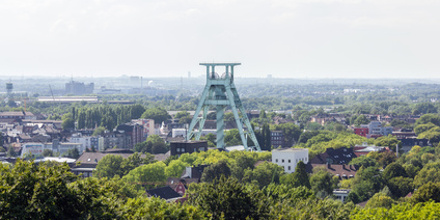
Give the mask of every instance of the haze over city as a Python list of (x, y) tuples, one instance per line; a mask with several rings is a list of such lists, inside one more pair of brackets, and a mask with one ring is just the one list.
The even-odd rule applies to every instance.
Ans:
[(293, 78), (438, 78), (440, 64), (437, 60), (440, 47), (438, 40), (440, 36), (438, 10), (440, 2), (427, 0), (414, 1), (352, 0), (310, 0), (286, 1), (282, 0), (250, 1), (219, 0), (205, 1), (196, 0), (166, 1), (32, 1), (5, 1), (0, 3), (0, 25), (2, 29), (0, 36), (0, 76), (50, 76), (99, 77), (129, 75), (138, 75), (148, 77), (182, 77), (191, 72), (193, 77), (204, 74), (204, 68), (199, 66), (198, 62), (240, 62), (244, 65), (237, 68), (237, 77), (265, 77), (270, 74), (274, 77)]

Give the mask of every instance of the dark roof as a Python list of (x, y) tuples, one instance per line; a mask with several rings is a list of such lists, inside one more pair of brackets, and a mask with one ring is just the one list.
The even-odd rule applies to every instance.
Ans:
[(6, 123), (11, 124), (20, 120), (12, 118), (0, 118), (0, 122), (2, 122)]
[(132, 150), (128, 149), (122, 149), (116, 148), (114, 149), (109, 149), (105, 150), (104, 154), (105, 153), (119, 153), (128, 154), (126, 153), (130, 154), (135, 153)]
[(428, 146), (429, 144), (429, 140), (427, 139), (408, 138), (405, 139), (397, 139), (402, 142), (401, 143), (402, 146), (413, 146), (418, 145), (423, 147), (424, 146)]
[(117, 126), (116, 130), (119, 130), (117, 131), (122, 130), (126, 132), (126, 133), (128, 132), (132, 132), (133, 130), (133, 125), (127, 124), (122, 124), (118, 126)]
[(353, 178), (358, 170), (358, 167), (353, 165), (349, 165), (341, 164), (343, 165), (335, 164), (314, 164), (308, 163), (306, 166), (306, 168), (307, 172), (312, 173), (313, 168), (318, 167), (322, 167), (332, 174), (340, 177), (341, 178)]
[(326, 152), (319, 154), (310, 160), (311, 165), (312, 164), (328, 164), (326, 163), (335, 164), (348, 164), (352, 159), (357, 157), (353, 150), (353, 148), (346, 148), (345, 147), (336, 149), (330, 148), (326, 149)]
[(97, 164), (92, 163), (94, 164), (88, 163), (82, 163), (84, 164), (80, 164), (74, 167), (75, 168), (92, 168), (92, 169), (96, 168)]
[(181, 195), (179, 194), (170, 187), (168, 186), (163, 187), (149, 190), (146, 190), (146, 191), (148, 195), (158, 197), (167, 200), (169, 199), (181, 197)]

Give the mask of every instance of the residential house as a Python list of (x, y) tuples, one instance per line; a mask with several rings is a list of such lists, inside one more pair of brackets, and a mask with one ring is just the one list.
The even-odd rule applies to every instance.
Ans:
[(316, 164), (311, 163), (307, 164), (306, 169), (308, 173), (312, 173), (314, 168), (325, 168), (328, 172), (342, 180), (343, 179), (354, 178), (354, 177), (359, 169), (359, 167), (354, 165), (338, 164)]
[(309, 163), (316, 164), (348, 164), (352, 159), (357, 157), (353, 150), (353, 148), (348, 148), (345, 147), (336, 149), (331, 148), (327, 148), (325, 152), (317, 155), (309, 161), (311, 162)]
[(178, 198), (182, 197), (181, 196), (180, 194), (175, 191), (170, 187), (169, 186), (165, 186), (165, 187), (156, 188), (154, 189), (146, 190), (146, 193), (150, 196), (152, 196), (167, 200)]

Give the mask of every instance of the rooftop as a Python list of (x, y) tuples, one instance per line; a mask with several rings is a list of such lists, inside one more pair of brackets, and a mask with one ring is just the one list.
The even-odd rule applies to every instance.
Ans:
[(308, 151), (308, 149), (306, 148), (282, 148), (280, 149), (275, 149), (271, 151), (275, 152), (273, 151), (278, 152), (291, 152), (304, 151)]

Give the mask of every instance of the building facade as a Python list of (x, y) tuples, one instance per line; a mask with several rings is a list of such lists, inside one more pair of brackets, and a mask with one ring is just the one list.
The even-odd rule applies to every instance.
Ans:
[(180, 155), (184, 153), (190, 153), (194, 152), (207, 151), (208, 148), (207, 141), (176, 141), (170, 143), (170, 154), (173, 155)]
[(272, 163), (274, 163), (278, 165), (283, 167), (285, 172), (288, 173), (292, 173), (294, 172), (298, 162), (301, 161), (306, 165), (309, 161), (308, 149), (304, 148), (288, 148), (286, 149), (278, 149), (272, 150)]

